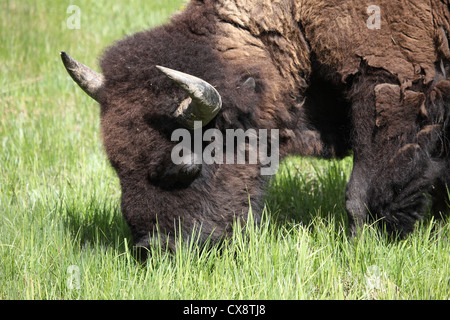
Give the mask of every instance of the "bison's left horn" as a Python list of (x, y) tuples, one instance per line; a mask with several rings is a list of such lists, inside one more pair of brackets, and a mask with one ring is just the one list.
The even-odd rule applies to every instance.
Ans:
[(99, 95), (103, 86), (104, 82), (104, 76), (94, 71), (85, 65), (77, 61), (71, 57), (66, 53), (63, 50), (60, 54), (65, 67), (67, 71), (74, 81), (91, 97), (98, 102)]
[(182, 101), (175, 113), (176, 118), (180, 124), (189, 129), (196, 129), (196, 122), (201, 121), (203, 127), (206, 125), (218, 114), (222, 106), (222, 100), (220, 95), (216, 89), (209, 83), (201, 79), (194, 76), (161, 66), (156, 66), (156, 68), (166, 75), (170, 79), (183, 89), (190, 97)]

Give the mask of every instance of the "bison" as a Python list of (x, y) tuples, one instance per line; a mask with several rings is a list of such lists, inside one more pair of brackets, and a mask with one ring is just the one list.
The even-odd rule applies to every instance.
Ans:
[[(450, 80), (450, 0), (410, 1), (375, 0), (192, 0), (183, 11), (175, 15), (168, 24), (129, 36), (108, 48), (100, 59), (101, 75), (61, 51), (65, 67), (76, 83), (100, 105), (102, 138), (107, 155), (120, 180), (121, 188), (121, 209), (131, 231), (135, 247), (148, 247), (157, 239), (171, 248), (175, 247), (174, 236), (180, 227), (182, 236), (188, 237), (197, 229), (202, 242), (209, 237), (216, 240), (230, 233), (234, 219), (247, 219), (250, 203), (256, 223), (262, 210), (267, 177), (261, 174), (262, 163), (206, 163), (190, 156), (180, 163), (174, 163), (171, 155), (179, 141), (173, 141), (172, 134), (181, 128), (202, 134), (213, 128), (225, 134), (226, 129), (278, 129), (277, 149), (270, 140), (266, 148), (282, 157), (290, 154), (331, 158), (353, 154), (354, 164), (346, 192), (350, 234), (356, 234), (359, 227), (368, 221), (380, 220), (388, 233), (405, 235), (412, 231), (416, 221), (424, 216), (428, 198), (437, 212), (447, 211), (447, 185), (450, 180), (449, 134)], [(234, 150), (249, 150), (247, 139)], [(204, 150), (216, 140), (212, 139), (199, 145)]]

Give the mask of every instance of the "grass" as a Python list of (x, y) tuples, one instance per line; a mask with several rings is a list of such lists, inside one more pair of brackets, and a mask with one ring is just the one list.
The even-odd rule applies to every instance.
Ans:
[(183, 1), (154, 0), (112, 1), (75, 1), (81, 12), (80, 29), (67, 29), (66, 20), (72, 15), (66, 11), (71, 1), (8, 0), (0, 2), (0, 259), (0, 299), (450, 299), (450, 224), (431, 221), (421, 222), (414, 233), (403, 241), (388, 241), (369, 225), (364, 229), (360, 238), (352, 240), (347, 237), (344, 191), (351, 169), (352, 159), (327, 161), (292, 157), (283, 162), (278, 174), (271, 183), (264, 222), (260, 228), (248, 227), (244, 233), (238, 232), (221, 246), (214, 246), (209, 250), (196, 250), (195, 246), (180, 243), (176, 254), (166, 254), (154, 249), (152, 260), (144, 266), (138, 265), (132, 258), (130, 233), (120, 214), (120, 190), (118, 180), (108, 163), (100, 142), (98, 109), (95, 103), (80, 90), (67, 75), (59, 59), (59, 51), (65, 50), (78, 59), (95, 68), (96, 60), (104, 48), (125, 35), (163, 23), (170, 14), (183, 6)]

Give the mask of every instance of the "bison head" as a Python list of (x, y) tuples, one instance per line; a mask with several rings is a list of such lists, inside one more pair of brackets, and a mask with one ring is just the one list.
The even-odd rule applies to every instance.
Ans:
[[(245, 130), (252, 127), (251, 119), (258, 114), (249, 112), (248, 105), (256, 109), (260, 99), (260, 85), (257, 75), (249, 75), (249, 68), (230, 72), (221, 64), (206, 37), (194, 35), (184, 30), (174, 30), (170, 25), (147, 32), (138, 33), (117, 43), (106, 51), (101, 60), (102, 75), (61, 51), (61, 57), (65, 67), (72, 78), (87, 94), (99, 103), (103, 143), (109, 160), (120, 180), (122, 194), (121, 205), (122, 212), (131, 230), (135, 245), (147, 247), (153, 241), (155, 232), (165, 245), (175, 247), (172, 235), (182, 225), (183, 237), (189, 237), (193, 229), (201, 228), (202, 241), (210, 236), (217, 240), (230, 231), (235, 218), (246, 219), (249, 208), (249, 197), (256, 216), (261, 207), (263, 188), (260, 165), (236, 164), (225, 165), (201, 163), (190, 157), (183, 163), (174, 163), (171, 158), (172, 151), (179, 141), (172, 141), (172, 133), (181, 127), (192, 133), (213, 128), (241, 128)], [(202, 128), (195, 127), (200, 121)], [(203, 149), (208, 142), (203, 142)]]

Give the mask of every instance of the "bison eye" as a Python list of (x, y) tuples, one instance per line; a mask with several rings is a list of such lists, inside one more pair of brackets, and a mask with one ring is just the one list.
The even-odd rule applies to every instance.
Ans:
[(163, 189), (179, 189), (186, 188), (200, 175), (202, 168), (202, 164), (183, 164), (177, 165), (172, 163), (160, 172), (161, 173), (156, 177), (150, 178), (150, 182), (155, 185)]
[(180, 127), (176, 122), (174, 118), (169, 115), (157, 115), (148, 113), (150, 114), (144, 114), (143, 119), (146, 124), (153, 130), (157, 132), (166, 139), (170, 141), (172, 133), (176, 129)]

